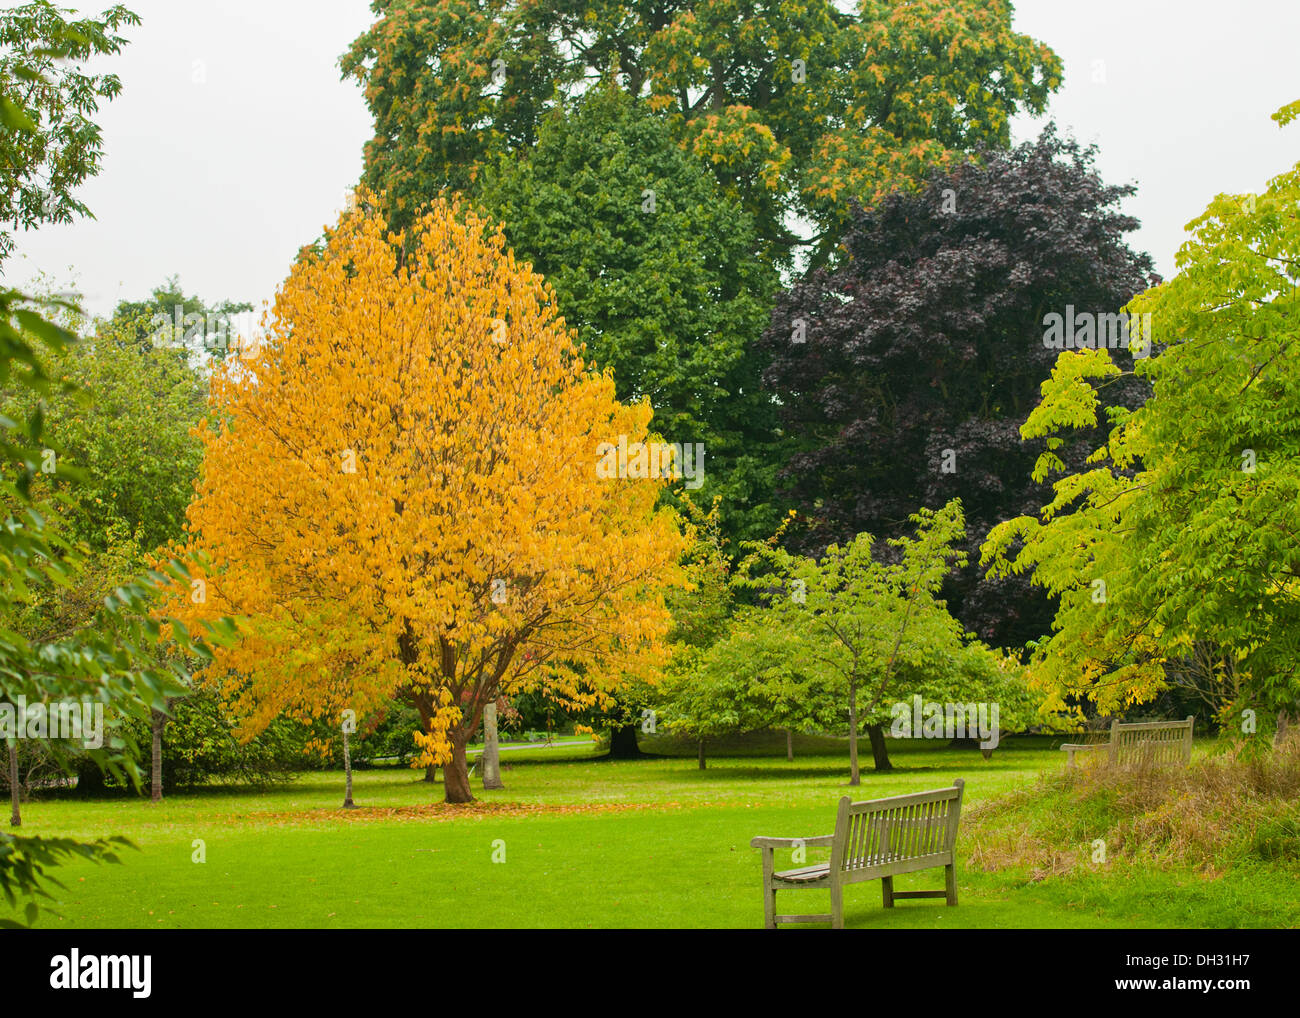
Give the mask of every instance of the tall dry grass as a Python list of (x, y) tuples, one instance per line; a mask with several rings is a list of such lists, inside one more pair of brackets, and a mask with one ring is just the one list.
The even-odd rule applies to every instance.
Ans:
[(1044, 775), (1032, 786), (977, 806), (965, 817), (963, 841), (970, 849), (968, 865), (990, 871), (1024, 868), (1034, 880), (1097, 867), (1097, 843), (1101, 841), (1107, 862), (1120, 857), (1137, 861), (1188, 865), (1206, 875), (1216, 875), (1243, 859), (1263, 860), (1300, 869), (1300, 738), (1294, 738), (1278, 748), (1263, 752), (1248, 752), (1239, 746), (1196, 759), (1188, 766), (1108, 765), (1103, 761)]

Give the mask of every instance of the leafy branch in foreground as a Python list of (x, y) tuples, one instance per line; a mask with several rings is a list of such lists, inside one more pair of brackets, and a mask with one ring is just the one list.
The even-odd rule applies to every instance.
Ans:
[[(128, 839), (119, 836), (97, 839), (92, 842), (81, 842), (66, 838), (21, 838), (0, 831), (0, 889), (10, 906), (17, 907), (20, 894), (33, 896), (23, 908), (27, 926), (33, 925), (41, 909), (34, 896), (54, 900), (42, 884), (47, 883), (63, 888), (63, 884), (46, 870), (76, 858), (83, 858), (93, 862), (116, 863), (120, 861), (113, 846), (135, 847)], [(11, 919), (0, 918), (0, 928), (22, 928), (23, 924)]]

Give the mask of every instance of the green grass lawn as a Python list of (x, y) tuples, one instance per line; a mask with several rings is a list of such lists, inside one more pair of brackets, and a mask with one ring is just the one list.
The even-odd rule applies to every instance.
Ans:
[[(71, 864), (57, 871), (67, 890), (54, 889), (59, 916), (44, 914), (38, 924), (46, 928), (367, 927), (754, 927), (761, 926), (760, 857), (748, 842), (755, 835), (797, 836), (830, 833), (837, 799), (847, 793), (847, 758), (842, 740), (799, 738), (794, 762), (785, 761), (783, 735), (715, 747), (703, 772), (697, 768), (693, 748), (647, 739), (644, 749), (672, 754), (630, 763), (599, 759), (595, 746), (530, 747), (502, 755), (506, 790), (484, 793), (473, 778), (481, 806), (441, 807), (442, 785), (427, 785), (416, 770), (380, 769), (354, 775), (356, 811), (342, 811), (342, 774), (313, 773), (267, 792), (221, 789), (169, 796), (159, 807), (139, 799), (91, 801), (55, 798), (24, 804), (23, 833), (88, 837), (122, 833), (139, 848), (123, 851), (121, 865)], [(1036, 880), (1030, 874), (959, 869), (960, 906), (950, 910), (939, 900), (902, 901), (894, 910), (882, 910), (878, 882), (846, 890), (846, 924), (857, 928), (1158, 927), (1294, 926), (1300, 923), (1294, 871), (1262, 863), (1242, 865), (1212, 879), (1166, 867), (1133, 868), (1120, 857), (1092, 874)], [(918, 742), (890, 744), (896, 771), (880, 776), (866, 769), (855, 799), (885, 796), (966, 781), (966, 806), (1032, 782), (1040, 771), (1064, 766), (1050, 739), (1021, 738), (1001, 747), (988, 762), (977, 752)], [(781, 911), (828, 911), (829, 894), (810, 890), (777, 896)], [(942, 886), (942, 870), (897, 879), (899, 890)], [(206, 863), (193, 862), (196, 838), (204, 843)]]

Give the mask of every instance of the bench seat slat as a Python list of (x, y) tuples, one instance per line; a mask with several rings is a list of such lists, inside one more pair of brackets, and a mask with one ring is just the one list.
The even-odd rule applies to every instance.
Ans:
[(952, 852), (944, 852), (925, 856), (876, 861), (866, 865), (844, 870), (842, 880), (848, 884), (877, 879), (886, 876), (894, 876), (952, 864), (954, 861)]
[(773, 878), (791, 883), (804, 883), (826, 878), (829, 874), (830, 864), (827, 862), (779, 872), (773, 874)]
[(953, 800), (957, 798), (959, 794), (955, 788), (946, 788), (938, 790), (907, 794), (871, 800), (867, 802), (854, 804), (860, 807), (870, 807), (866, 812), (875, 813), (882, 812), (916, 803)]

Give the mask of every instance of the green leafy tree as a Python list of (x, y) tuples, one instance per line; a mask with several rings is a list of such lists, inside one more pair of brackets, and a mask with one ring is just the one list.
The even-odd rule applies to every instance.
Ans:
[(254, 306), (246, 302), (224, 301), (210, 305), (196, 295), (186, 295), (177, 277), (173, 276), (155, 288), (144, 301), (120, 301), (107, 325), (107, 332), (116, 343), (134, 343), (142, 347), (165, 347), (186, 351), (193, 365), (201, 369), (210, 366), (208, 358), (225, 356), (242, 338), (233, 333), (239, 324), (235, 316), (252, 311)]
[[(123, 717), (148, 711), (179, 686), (181, 671), (159, 648), (169, 638), (182, 653), (201, 657), (210, 652), (185, 631), (154, 618), (151, 611), (162, 587), (187, 575), (180, 563), (114, 588), (87, 625), (75, 620), (67, 630), (29, 635), (18, 624), (40, 593), (77, 575), (84, 561), (81, 550), (61, 535), (58, 518), (34, 502), (34, 489), (47, 461), (44, 410), (39, 401), (24, 420), (0, 415), (0, 599), (0, 703), (48, 705), (68, 701), (89, 701), (113, 710), (112, 728), (103, 744), (86, 749), (101, 766), (118, 775), (135, 775), (133, 746), (116, 735)], [(117, 6), (96, 21), (67, 22), (50, 3), (35, 3), (0, 14), (0, 196), (0, 223), (17, 231), (47, 221), (66, 221), (85, 210), (71, 190), (98, 166), (98, 129), (88, 118), (99, 98), (116, 93), (116, 81), (82, 75), (78, 63), (97, 53), (115, 52), (122, 41), (108, 35), (120, 24), (134, 23), (134, 15)], [(65, 349), (77, 339), (49, 316), (74, 309), (69, 302), (41, 301), (7, 288), (0, 290), (0, 388), (21, 387), (44, 397), (54, 388), (40, 351)], [(55, 866), (73, 856), (111, 862), (120, 839), (33, 838), (0, 831), (0, 892), (12, 906), (23, 902), (26, 923), (35, 922)], [(14, 711), (6, 741), (28, 733), (27, 719)], [(48, 748), (62, 766), (70, 749), (51, 739)], [(13, 248), (13, 233), (0, 228), (0, 257)], [(218, 623), (212, 631), (229, 636), (229, 624)]]
[[(1221, 194), (1190, 226), (1191, 236), (1177, 254), (1178, 276), (1134, 298), (1127, 310), (1152, 317), (1154, 355), (1138, 359), (1134, 371), (1152, 385), (1152, 397), (1138, 409), (1108, 408), (1106, 438), (1084, 469), (1067, 473), (1057, 452), (1073, 432), (1098, 424), (1099, 395), (1122, 371), (1106, 350), (1063, 352), (1021, 434), (1047, 441), (1034, 471), (1039, 479), (1056, 475), (1053, 499), (1036, 515), (1018, 517), (993, 529), (981, 558), (994, 574), (1025, 572), (1061, 600), (1052, 636), (1037, 646), (1035, 672), (1055, 707), (1090, 699), (1103, 714), (1151, 700), (1192, 654), (1212, 658), (1206, 677), (1234, 693), (1232, 708), (1277, 711), (1285, 727), (1300, 695), (1300, 541), (1293, 521), (1300, 490), (1300, 368), (1296, 286), (1300, 261), (1300, 164), (1272, 179), (1260, 195)], [(1274, 114), (1283, 126), (1300, 115), (1298, 102)]]
[(658, 691), (658, 721), (667, 731), (697, 740), (699, 767), (706, 767), (706, 743), (712, 737), (777, 728), (793, 731), (821, 732), (839, 729), (844, 713), (835, 687), (825, 681), (825, 672), (790, 654), (790, 646), (782, 632), (766, 627), (757, 615), (742, 614), (734, 627), (709, 648), (689, 648), (673, 661)]
[[(924, 509), (912, 516), (916, 534), (889, 540), (898, 553), (890, 563), (873, 553), (872, 535), (861, 534), (847, 544), (830, 546), (821, 558), (800, 557), (772, 545), (751, 545), (751, 554), (738, 566), (737, 582), (759, 598), (758, 604), (737, 614), (732, 637), (713, 648), (723, 667), (767, 681), (807, 683), (810, 690), (827, 690), (841, 719), (847, 712), (851, 785), (859, 784), (858, 740), (861, 727), (867, 731), (877, 771), (890, 769), (885, 738), (894, 703), (920, 693), (926, 700), (959, 703), (996, 700), (1004, 694), (1003, 676), (1014, 687), (1015, 675), (988, 669), (988, 649), (970, 640), (936, 594), (950, 570), (963, 564), (959, 547), (965, 531), (959, 500), (937, 511)], [(811, 695), (806, 702), (823, 717), (826, 696)], [(1016, 696), (1017, 722), (1024, 723), (1021, 699)]]
[[(81, 611), (83, 625), (92, 617), (100, 598), (144, 566), (146, 553), (182, 537), (184, 517), (201, 462), (201, 444), (193, 432), (206, 413), (206, 386), (192, 348), (164, 343), (155, 319), (172, 321), (175, 308), (207, 321), (207, 309), (198, 298), (187, 298), (173, 280), (155, 289), (149, 301), (120, 304), (112, 319), (98, 322), (93, 334), (81, 342), (40, 350), (56, 384), (39, 393), (21, 385), (0, 387), (0, 412), (14, 420), (40, 413), (46, 429), (59, 437), (58, 443), (41, 451), (40, 498), (58, 506), (66, 536), (86, 549), (81, 578), (69, 588), (57, 588), (28, 607), (24, 623), (31, 632), (66, 628), (70, 612)], [(152, 719), (152, 795), (156, 802), (162, 795), (162, 738), (168, 715), (160, 709)], [(102, 778), (92, 759), (82, 759), (77, 770), (80, 789), (102, 790)], [(70, 475), (56, 468), (71, 467)]]
[[(218, 780), (236, 781), (256, 788), (287, 780), (297, 771), (322, 764), (320, 755), (313, 752), (312, 742), (318, 735), (316, 729), (289, 718), (278, 718), (251, 740), (242, 740), (236, 723), (229, 715), (221, 688), (198, 688), (170, 704), (167, 726), (167, 751), (160, 761), (163, 783), (167, 788), (196, 787)], [(148, 718), (131, 721), (132, 736), (142, 745), (147, 745), (152, 733)], [(418, 727), (418, 722), (403, 732), (405, 746), (410, 746), (410, 729)]]
[[(645, 100), (670, 124), (677, 142), (699, 159), (756, 220), (760, 255), (767, 263), (789, 264), (795, 249), (809, 245), (820, 260), (830, 254), (850, 197), (868, 202), (983, 143), (1008, 144), (1010, 118), (1019, 111), (1040, 112), (1061, 79), (1060, 61), (1047, 47), (1011, 29), (1012, 4), (1002, 0), (865, 0), (850, 14), (831, 0), (776, 2), (736, 0), (535, 4), (513, 0), (373, 0), (376, 23), (353, 43), (340, 62), (344, 75), (360, 81), (375, 119), (375, 136), (366, 146), (365, 183), (390, 195), (398, 225), (443, 186), (474, 193), (484, 166), (504, 152), (525, 158), (539, 139), (546, 114), (581, 94), (593, 79), (613, 72), (628, 95)], [(814, 224), (813, 233), (802, 237), (790, 224), (799, 217)]]
[[(962, 562), (963, 520), (959, 501), (937, 512), (926, 510), (912, 517), (915, 534), (890, 540), (894, 554), (886, 557), (871, 536), (863, 533), (843, 546), (831, 546), (820, 559), (794, 555), (779, 545), (784, 528), (765, 543), (746, 542), (748, 553), (731, 575), (724, 557), (712, 565), (708, 541), (698, 541), (691, 571), (701, 604), (724, 603), (726, 610), (706, 612), (712, 623), (698, 629), (699, 639), (683, 639), (655, 694), (656, 720), (671, 732), (698, 740), (700, 765), (705, 766), (705, 742), (719, 735), (783, 727), (789, 736), (793, 731), (849, 733), (851, 784), (858, 784), (858, 733), (866, 728), (877, 770), (890, 769), (886, 734), (922, 737), (933, 732), (911, 732), (910, 698), (919, 694), (927, 703), (984, 705), (999, 730), (1019, 730), (1042, 718), (1018, 661), (971, 638), (937, 595), (944, 578)], [(909, 724), (901, 731), (896, 723), (898, 702), (907, 700)], [(726, 588), (725, 598), (709, 597), (708, 588)], [(687, 609), (681, 617), (689, 620), (698, 613)]]
[[(0, 530), (0, 703), (36, 705), (44, 712), (54, 703), (85, 702), (102, 705), (110, 731), (101, 745), (79, 750), (120, 779), (138, 780), (133, 744), (121, 737), (123, 720), (163, 706), (167, 696), (182, 691), (184, 672), (161, 647), (169, 637), (182, 655), (203, 658), (209, 652), (183, 629), (161, 625), (151, 614), (163, 587), (188, 576), (180, 562), (113, 588), (89, 618), (71, 594), (53, 598), (67, 610), (66, 627), (57, 626), (57, 617), (36, 607), (56, 584), (85, 596), (101, 577), (90, 570), (82, 550), (61, 536), (58, 518), (34, 504), (31, 497), (43, 430), (39, 413), (23, 432), (8, 418), (0, 422), (6, 454), (0, 485), (0, 503), (7, 516)], [(114, 862), (114, 847), (121, 839), (76, 840), (28, 838), (0, 832), (0, 890), (12, 906), (26, 898), (25, 918), (30, 925), (38, 916), (37, 896), (48, 897), (49, 868), (74, 855)], [(60, 331), (7, 293), (0, 301), (0, 333), (9, 347), (25, 346), (29, 371), (11, 372), (8, 358), (0, 356), (0, 370), (23, 383), (39, 387), (45, 375), (35, 354), (36, 342), (22, 331), (35, 314), (47, 328), (40, 328), (41, 340), (70, 343), (75, 337)], [(15, 711), (5, 719), (12, 730), (1, 733), (8, 743), (30, 733), (29, 719)], [(47, 745), (60, 769), (69, 769), (73, 748), (50, 739)], [(212, 630), (230, 636), (228, 627), (217, 625)]]
[(706, 743), (711, 737), (777, 727), (824, 730), (834, 726), (833, 708), (818, 715), (814, 702), (826, 708), (830, 698), (801, 672), (793, 671), (787, 658), (753, 637), (767, 635), (764, 630), (735, 632), (735, 615), (744, 608), (721, 526), (720, 500), (716, 500), (707, 513), (688, 498), (684, 506), (692, 540), (686, 562), (690, 588), (675, 592), (669, 603), (674, 617), (674, 653), (659, 684), (647, 693), (646, 702), (652, 704), (657, 726), (674, 735), (697, 741), (700, 769), (706, 766)]
[[(42, 450), (41, 466), (54, 492), (67, 496), (64, 513), (71, 537), (103, 552), (118, 524), (145, 552), (182, 537), (185, 513), (201, 461), (201, 445), (191, 432), (206, 414), (206, 383), (187, 361), (186, 351), (136, 342), (133, 319), (116, 317), (100, 325), (95, 335), (61, 350), (46, 350), (44, 358), (59, 384), (40, 394), (22, 385), (0, 387), (0, 412), (12, 418), (31, 416), (38, 404), (46, 427), (59, 438), (58, 449)], [(64, 482), (56, 468), (61, 465), (73, 467), (78, 483)]]
[(558, 306), (598, 367), (613, 369), (619, 400), (648, 400), (655, 412), (654, 428), (666, 441), (702, 445), (701, 476), (684, 481), (703, 505), (722, 494), (722, 515), (733, 535), (769, 534), (778, 521), (771, 503), (776, 459), (775, 408), (761, 386), (762, 363), (751, 342), (766, 326), (777, 273), (752, 259), (755, 233), (752, 219), (694, 158), (678, 147), (666, 123), (607, 82), (593, 90), (569, 112), (557, 107), (539, 125), (539, 136), (527, 159), (507, 154), (488, 165), (481, 183), (481, 201), (492, 218), (500, 221), (516, 257), (529, 260), (555, 290)]
[[(98, 17), (68, 18), (69, 11), (43, 0), (0, 11), (0, 156), (0, 221), (15, 231), (31, 229), (44, 223), (67, 223), (91, 214), (75, 190), (99, 171), (103, 150), (100, 127), (92, 119), (102, 101), (118, 96), (122, 84), (114, 73), (88, 74), (85, 65), (94, 58), (118, 53), (127, 40), (116, 33), (120, 28), (139, 24), (139, 17), (121, 5), (114, 5)], [(0, 231), (0, 262), (13, 250), (14, 235), (7, 230)]]

